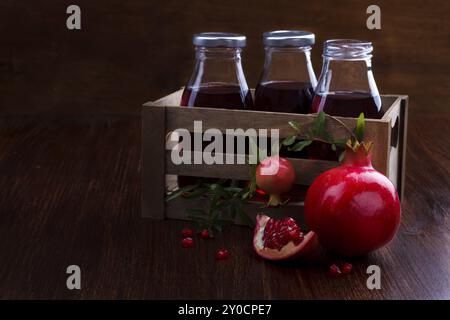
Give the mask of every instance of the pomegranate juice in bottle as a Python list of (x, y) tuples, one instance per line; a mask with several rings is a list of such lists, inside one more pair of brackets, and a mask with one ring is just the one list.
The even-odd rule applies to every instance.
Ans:
[(218, 83), (216, 84), (212, 83), (201, 87), (194, 88), (190, 87), (186, 87), (183, 93), (181, 103), (182, 106), (192, 106), (216, 108), (222, 108), (225, 106), (229, 109), (245, 109), (252, 105), (252, 98), (249, 90), (243, 91), (241, 87), (237, 85), (223, 84)]
[(354, 117), (358, 117), (360, 113), (364, 113), (365, 118), (371, 118), (378, 119), (383, 116), (383, 112), (381, 108), (381, 100), (379, 96), (373, 96), (369, 93), (365, 92), (332, 92), (325, 95), (317, 94), (314, 98), (311, 108), (311, 112), (316, 112), (323, 111), (328, 114), (333, 116)]
[(311, 83), (307, 82), (291, 81), (272, 81), (258, 84), (255, 95), (255, 104), (259, 111), (273, 111), (289, 113), (300, 113), (304, 114), (309, 112), (310, 105), (311, 105), (314, 93), (314, 89)]

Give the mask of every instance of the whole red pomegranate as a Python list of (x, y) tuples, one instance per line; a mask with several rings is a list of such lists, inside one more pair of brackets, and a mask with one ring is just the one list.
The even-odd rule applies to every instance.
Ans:
[(357, 143), (348, 143), (344, 163), (340, 166), (327, 171), (316, 178), (308, 190), (305, 201), (305, 220), (308, 227), (317, 233), (320, 243), (326, 248), (341, 255), (352, 256), (362, 255), (381, 247), (391, 240), (399, 227), (401, 211), (398, 195), (395, 188), (389, 179), (374, 169), (371, 163), (371, 143)]
[(296, 176), (296, 172), (290, 161), (277, 155), (263, 159), (256, 169), (256, 183), (259, 188), (270, 195), (270, 197), (267, 206), (276, 206), (282, 203), (280, 196), (292, 189)]

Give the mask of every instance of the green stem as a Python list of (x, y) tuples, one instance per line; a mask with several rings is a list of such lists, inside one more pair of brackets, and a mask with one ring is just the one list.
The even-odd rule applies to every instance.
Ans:
[(329, 117), (328, 118), (333, 120), (337, 122), (341, 125), (342, 125), (355, 141), (357, 141), (357, 139), (354, 133), (345, 123), (338, 119), (332, 116), (325, 114), (325, 117)]
[(280, 195), (271, 194), (268, 201), (267, 206), (271, 206), (276, 207), (282, 204), (283, 203), (281, 199)]

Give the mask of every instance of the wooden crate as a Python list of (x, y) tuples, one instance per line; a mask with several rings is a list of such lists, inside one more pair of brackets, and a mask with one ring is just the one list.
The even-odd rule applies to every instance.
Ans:
[[(179, 107), (182, 89), (155, 101), (144, 104), (142, 110), (142, 145), (143, 163), (142, 186), (142, 216), (160, 219), (167, 218), (184, 218), (186, 207), (201, 208), (203, 199), (190, 200), (180, 199), (165, 203), (166, 184), (173, 184), (177, 175), (248, 180), (250, 176), (250, 167), (244, 164), (224, 165), (190, 164), (174, 165), (171, 160), (170, 151), (166, 149), (166, 138), (168, 133), (179, 128), (185, 128), (192, 132), (194, 120), (202, 120), (203, 131), (209, 128), (216, 128), (220, 130), (239, 128), (267, 129), (278, 128), (281, 139), (294, 133), (288, 122), (293, 120), (297, 121), (304, 127), (314, 122), (315, 114), (310, 115), (206, 108), (193, 108)], [(366, 119), (365, 138), (374, 142), (372, 157), (374, 167), (388, 177), (398, 189), (401, 198), (404, 187), (405, 158), (408, 96), (403, 95), (381, 95), (385, 113), (382, 119)], [(321, 173), (337, 165), (339, 162), (290, 158), (290, 160), (298, 172), (296, 184), (309, 185)], [(303, 203), (291, 203), (271, 210), (271, 215), (282, 216), (288, 211), (292, 215), (293, 206), (301, 212)], [(335, 122), (327, 120), (327, 129), (336, 138), (344, 138), (348, 136), (345, 130)], [(260, 211), (261, 204), (250, 204), (247, 211), (251, 216)], [(356, 118), (338, 118), (352, 129), (356, 126)]]

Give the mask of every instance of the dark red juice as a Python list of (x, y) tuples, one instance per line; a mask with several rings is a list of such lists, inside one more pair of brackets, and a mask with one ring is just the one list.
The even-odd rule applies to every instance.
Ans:
[(214, 108), (239, 109), (247, 109), (253, 105), (251, 95), (249, 91), (243, 92), (239, 86), (235, 85), (217, 84), (219, 85), (212, 85), (196, 88), (186, 87), (183, 93), (181, 101), (181, 106), (190, 106)]
[(365, 118), (379, 119), (383, 117), (384, 112), (382, 111), (381, 100), (379, 96), (373, 96), (369, 93), (363, 92), (339, 92), (337, 93), (331, 93), (327, 95), (316, 95), (313, 100), (311, 107), (311, 112), (315, 113), (323, 111), (327, 114), (334, 116), (351, 117), (358, 117), (360, 113), (364, 113)]
[(291, 113), (300, 113), (304, 114), (308, 113), (314, 94), (314, 90), (311, 83), (282, 81), (265, 82), (258, 85), (255, 92), (255, 110)]
[[(326, 95), (316, 95), (313, 100), (311, 107), (311, 112), (315, 113), (323, 111), (327, 114), (334, 116), (351, 117), (357, 118), (362, 113), (364, 113), (365, 118), (381, 119), (384, 114), (382, 108), (380, 96), (373, 96), (369, 93), (365, 92), (337, 92)], [(343, 150), (333, 151), (328, 144), (318, 142), (314, 142), (311, 146), (308, 147), (308, 157), (311, 159), (318, 159), (334, 161), (338, 161), (338, 154)]]
[[(253, 103), (250, 91), (245, 92), (241, 90), (240, 86), (236, 85), (220, 84), (212, 84), (196, 88), (186, 87), (183, 93), (180, 105), (183, 106), (196, 107), (215, 108), (238, 109), (246, 109), (253, 106)], [(190, 184), (194, 184), (200, 179), (198, 178), (183, 176), (178, 176), (178, 185), (183, 186)], [(213, 183), (217, 179), (205, 179), (204, 177), (203, 182)], [(203, 149), (210, 143), (209, 142), (203, 143)], [(223, 139), (225, 147), (226, 138), (224, 135)], [(193, 141), (193, 135), (191, 135), (191, 141)], [(235, 138), (235, 145), (237, 143)]]

